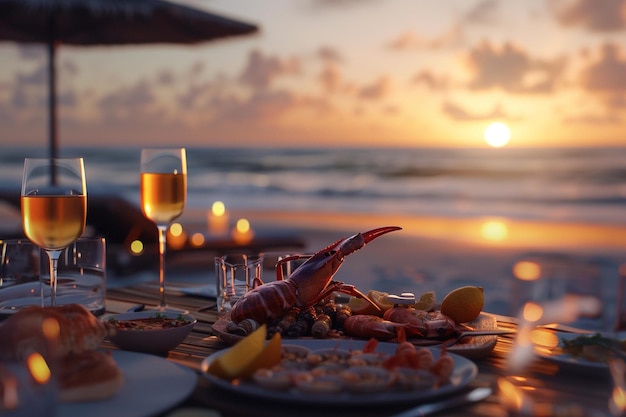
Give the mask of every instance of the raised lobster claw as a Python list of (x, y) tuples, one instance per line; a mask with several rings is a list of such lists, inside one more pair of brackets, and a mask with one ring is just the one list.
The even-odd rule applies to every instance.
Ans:
[[(349, 255), (362, 248), (368, 243), (377, 238), (387, 233), (401, 229), (401, 227), (393, 226), (387, 226), (356, 234), (347, 238), (341, 239), (321, 250), (312, 256), (295, 270), (288, 278), (291, 279), (299, 279), (300, 276), (310, 277), (315, 276), (322, 276), (326, 281), (325, 285), (327, 285), (343, 263), (345, 256)], [(280, 260), (282, 263), (287, 262), (300, 257), (300, 254)], [(282, 268), (277, 268), (277, 280), (283, 279), (282, 272)]]
[(297, 255), (280, 260), (276, 269), (277, 277), (276, 281), (256, 286), (237, 302), (231, 311), (231, 317), (233, 321), (238, 322), (247, 318), (253, 319), (260, 323), (279, 318), (288, 310), (294, 307), (308, 307), (323, 299), (335, 291), (342, 292), (368, 300), (374, 307), (379, 308), (354, 286), (332, 281), (332, 279), (342, 264), (346, 256), (360, 249), (373, 240), (387, 233), (402, 229), (396, 226), (387, 226), (356, 234), (345, 239), (341, 239), (316, 253), (296, 269), (285, 279), (282, 273), (282, 264), (304, 256)]

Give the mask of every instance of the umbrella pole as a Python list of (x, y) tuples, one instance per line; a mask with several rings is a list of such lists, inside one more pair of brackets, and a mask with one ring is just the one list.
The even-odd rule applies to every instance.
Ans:
[[(57, 123), (56, 100), (56, 56), (55, 52), (56, 45), (55, 14), (54, 10), (50, 13), (49, 23), (48, 52), (48, 85), (49, 133), (49, 158), (57, 158)], [(50, 181), (51, 185), (56, 185), (56, 169), (55, 164), (50, 164)]]

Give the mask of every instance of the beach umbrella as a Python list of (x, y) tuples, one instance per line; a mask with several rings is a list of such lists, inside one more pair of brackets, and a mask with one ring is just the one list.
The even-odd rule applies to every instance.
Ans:
[(163, 0), (0, 0), (0, 41), (12, 41), (20, 43), (39, 43), (47, 46), (48, 56), (49, 157), (56, 157), (58, 153), (56, 109), (56, 89), (55, 56), (56, 48), (62, 44), (87, 46), (92, 45), (155, 44), (193, 44), (221, 38), (249, 34), (258, 31), (257, 26), (180, 4), (173, 3)]

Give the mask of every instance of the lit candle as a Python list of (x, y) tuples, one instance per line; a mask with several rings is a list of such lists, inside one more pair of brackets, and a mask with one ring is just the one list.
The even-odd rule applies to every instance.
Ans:
[(211, 210), (207, 213), (208, 219), (208, 228), (210, 234), (219, 235), (224, 235), (228, 233), (228, 229), (229, 217), (224, 204), (222, 201), (215, 201), (212, 205)]
[(173, 223), (168, 230), (167, 242), (168, 246), (174, 249), (180, 249), (184, 247), (186, 243), (187, 239), (187, 234), (184, 230), (182, 225), (179, 223)]
[(254, 233), (252, 229), (248, 220), (244, 218), (238, 220), (235, 227), (232, 232), (232, 236), (236, 243), (241, 244), (246, 244), (250, 242), (254, 236)]

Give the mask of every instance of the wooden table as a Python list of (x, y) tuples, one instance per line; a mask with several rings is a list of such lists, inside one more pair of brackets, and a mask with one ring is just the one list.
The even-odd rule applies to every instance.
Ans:
[[(528, 366), (516, 381), (521, 390), (542, 404), (542, 415), (583, 416), (609, 416), (608, 403), (613, 384), (609, 375), (580, 375), (558, 369), (556, 365), (538, 359)], [(245, 399), (211, 386), (208, 380), (200, 376), (194, 393), (175, 409), (164, 412), (163, 417), (179, 409), (196, 408), (218, 410), (224, 417), (237, 416), (281, 416), (318, 417), (322, 414), (328, 417), (352, 415), (368, 416), (388, 416), (406, 409), (407, 405), (367, 407), (354, 409), (307, 406), (303, 407)], [(217, 319), (214, 300), (185, 296), (172, 285), (168, 289), (168, 304), (187, 309), (198, 319), (198, 323), (184, 343), (168, 353), (167, 359), (199, 371), (202, 360), (210, 354), (226, 347), (213, 333), (211, 326)], [(475, 361), (479, 369), (478, 377), (471, 383), (470, 387), (488, 386), (494, 389), (493, 394), (486, 400), (476, 404), (442, 412), (439, 416), (501, 417), (509, 415), (501, 400), (498, 388), (498, 380), (507, 376), (505, 363), (512, 346), (514, 335), (498, 337), (498, 342), (490, 356)], [(155, 304), (158, 294), (156, 285), (143, 284), (127, 288), (109, 289), (107, 296), (107, 311), (112, 312), (123, 312), (137, 304)], [(498, 316), (498, 327), (505, 329), (516, 329), (515, 319)]]

